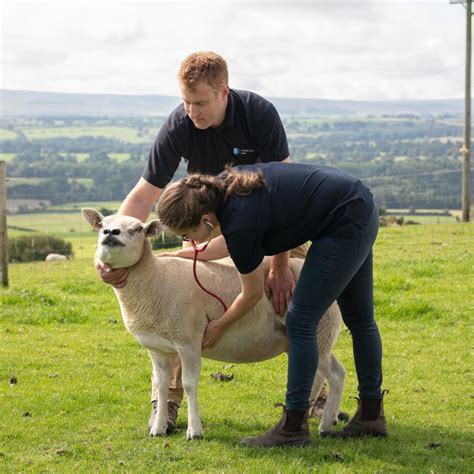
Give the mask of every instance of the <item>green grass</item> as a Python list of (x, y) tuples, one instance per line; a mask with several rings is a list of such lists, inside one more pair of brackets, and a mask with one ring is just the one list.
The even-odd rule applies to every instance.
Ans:
[[(21, 214), (8, 216), (7, 220), (8, 232), (9, 237), (14, 237), (23, 235), (40, 234), (45, 234), (54, 235), (62, 238), (87, 235), (89, 234), (89, 226), (82, 220), (80, 209), (76, 212), (41, 213)], [(16, 228), (29, 229), (29, 232), (25, 230), (18, 230)]]
[(0, 128), (0, 140), (13, 140), (17, 137), (17, 133), (15, 131), (6, 129)]
[[(472, 282), (474, 227), (471, 223), (381, 229), (375, 249), (375, 290), (376, 310), (384, 345), (384, 386), (391, 391), (386, 398), (386, 412), (390, 434), (387, 440), (370, 439), (349, 441), (318, 440), (316, 421), (311, 421), (314, 443), (312, 448), (257, 450), (239, 448), (238, 438), (269, 428), (280, 416), (273, 403), (284, 400), (286, 361), (284, 356), (259, 364), (228, 366), (224, 363), (205, 360), (200, 381), (200, 405), (205, 427), (205, 440), (185, 442), (185, 410), (180, 411), (177, 434), (164, 438), (148, 438), (146, 427), (149, 411), (149, 385), (150, 365), (147, 354), (123, 328), (113, 290), (98, 281), (92, 266), (94, 238), (77, 239), (75, 247), (90, 241), (88, 251), (68, 262), (19, 264), (10, 266), (10, 288), (3, 291), (0, 333), (0, 472), (240, 472), (299, 472), (343, 473), (390, 472), (437, 473), (472, 472), (472, 381), (470, 352), (474, 306)], [(353, 413), (356, 386), (350, 338), (348, 331), (343, 331), (334, 350), (348, 371), (342, 409)], [(221, 383), (209, 377), (216, 371), (235, 374), (233, 382)], [(9, 385), (9, 378), (17, 377), (17, 384)]]
[(138, 136), (138, 130), (130, 127), (110, 126), (100, 126), (90, 127), (85, 126), (83, 127), (24, 127), (22, 130), (29, 140), (40, 139), (44, 139), (58, 137), (76, 138), (86, 136), (113, 138), (128, 143), (151, 143), (153, 136), (157, 132), (151, 130), (144, 136)]
[(0, 161), (4, 161), (7, 163), (12, 160), (16, 155), (16, 153), (0, 153)]
[(105, 207), (112, 210), (118, 210), (121, 204), (121, 201), (100, 201), (92, 202), (89, 201), (85, 202), (76, 202), (60, 204), (50, 206), (50, 210), (56, 211), (61, 210), (76, 210), (79, 214), (82, 207), (92, 207), (98, 209), (102, 207)]
[(24, 185), (26, 184), (34, 186), (44, 182), (47, 182), (49, 178), (31, 177), (32, 178), (18, 177), (8, 177), (7, 180), (7, 188), (11, 188), (16, 186), (19, 185)]

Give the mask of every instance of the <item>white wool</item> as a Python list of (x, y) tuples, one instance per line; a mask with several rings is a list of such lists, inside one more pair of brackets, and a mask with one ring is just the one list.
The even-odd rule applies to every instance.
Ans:
[[(235, 363), (260, 361), (274, 357), (287, 350), (287, 339), (285, 334), (284, 319), (275, 314), (271, 302), (264, 296), (249, 313), (230, 327), (214, 346), (201, 352), (201, 341), (208, 322), (221, 316), (223, 312), (221, 304), (202, 291), (193, 279), (192, 260), (173, 257), (156, 257), (146, 236), (157, 232), (158, 221), (152, 221), (146, 225), (131, 217), (115, 215), (104, 218), (94, 210), (83, 209), (84, 218), (99, 232), (99, 241), (96, 258), (114, 267), (128, 266), (129, 270), (126, 287), (115, 290), (125, 325), (132, 335), (150, 352), (158, 400), (157, 416), (150, 431), (152, 435), (165, 434), (167, 421), (166, 400), (171, 367), (171, 358), (175, 352), (179, 353), (183, 367), (183, 385), (188, 398), (188, 428), (187, 437), (191, 439), (202, 435), (202, 425), (197, 409), (197, 384), (199, 377), (201, 355), (212, 359)], [(332, 353), (332, 349), (340, 331), (341, 318), (338, 306), (334, 303), (320, 321), (317, 335), (319, 354), (318, 372), (314, 384), (312, 398), (317, 396), (326, 377), (330, 390), (320, 429), (328, 429), (337, 418), (344, 381), (345, 370)], [(240, 278), (230, 259), (211, 262), (198, 262), (197, 270), (200, 280), (204, 287), (216, 293), (229, 306), (240, 291)], [(290, 267), (297, 280), (304, 260), (290, 259)], [(113, 246), (102, 244), (111, 236), (119, 243)], [(265, 260), (266, 272), (269, 261)]]

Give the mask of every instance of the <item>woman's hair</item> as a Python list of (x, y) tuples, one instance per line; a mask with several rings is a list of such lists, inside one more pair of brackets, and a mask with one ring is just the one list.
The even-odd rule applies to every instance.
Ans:
[(207, 175), (195, 174), (169, 185), (164, 191), (160, 198), (157, 208), (157, 213), (161, 222), (168, 227), (174, 229), (187, 229), (196, 227), (200, 222), (204, 213), (217, 212), (225, 200), (231, 195), (245, 195), (256, 189), (263, 187), (265, 183), (263, 175), (260, 171), (253, 172), (228, 169), (226, 175), (222, 178)]
[(205, 82), (215, 89), (219, 89), (222, 85), (228, 85), (228, 71), (226, 61), (218, 54), (211, 52), (194, 52), (184, 59), (180, 65), (178, 72), (178, 81), (189, 89), (194, 89), (200, 82)]

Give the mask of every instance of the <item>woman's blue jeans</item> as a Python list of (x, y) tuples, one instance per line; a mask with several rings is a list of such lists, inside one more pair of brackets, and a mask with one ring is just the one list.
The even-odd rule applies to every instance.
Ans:
[(319, 321), (332, 303), (336, 300), (341, 310), (342, 317), (352, 336), (354, 358), (357, 374), (360, 399), (380, 398), (382, 378), (382, 347), (380, 335), (374, 317), (373, 286), (373, 264), (372, 247), (378, 233), (378, 213), (375, 208), (367, 224), (363, 229), (349, 222), (337, 231), (314, 240), (310, 248), (288, 309), (286, 328), (289, 341), (288, 356), (288, 381), (286, 397), (286, 407), (291, 410), (302, 411), (308, 407), (311, 390), (318, 363), (318, 353), (316, 331)]

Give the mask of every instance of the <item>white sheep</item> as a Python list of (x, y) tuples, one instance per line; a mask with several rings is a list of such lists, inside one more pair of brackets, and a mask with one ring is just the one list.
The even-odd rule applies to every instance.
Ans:
[[(203, 431), (197, 403), (197, 388), (201, 366), (201, 356), (216, 360), (235, 363), (257, 362), (272, 358), (288, 350), (283, 318), (275, 314), (271, 302), (264, 296), (250, 313), (232, 325), (215, 345), (204, 350), (200, 348), (207, 322), (222, 315), (223, 309), (221, 305), (202, 291), (193, 280), (192, 260), (173, 257), (157, 257), (153, 255), (151, 245), (147, 237), (155, 235), (160, 230), (157, 219), (145, 224), (137, 219), (127, 216), (115, 215), (104, 217), (93, 209), (82, 209), (83, 216), (92, 228), (99, 231), (99, 240), (95, 259), (114, 267), (129, 267), (129, 273), (126, 286), (115, 291), (126, 328), (149, 352), (153, 367), (153, 377), (158, 393), (158, 403), (156, 416), (150, 430), (152, 436), (167, 434), (167, 396), (170, 377), (172, 355), (178, 353), (182, 363), (182, 375), (183, 387), (188, 399), (188, 439), (201, 438)], [(345, 376), (345, 369), (331, 351), (340, 331), (341, 317), (338, 306), (334, 303), (320, 321), (317, 336), (319, 351), (319, 364), (312, 391), (312, 397), (319, 394), (325, 377), (329, 385), (329, 393), (320, 425), (320, 432), (329, 429), (337, 420)], [(228, 306), (241, 290), (237, 271), (229, 259), (211, 262), (198, 262), (197, 272), (204, 287), (215, 290)], [(297, 279), (304, 261), (299, 259), (290, 259), (290, 266)]]
[(55, 253), (51, 253), (46, 256), (45, 261), (48, 262), (64, 261), (68, 259), (67, 258), (65, 255)]

